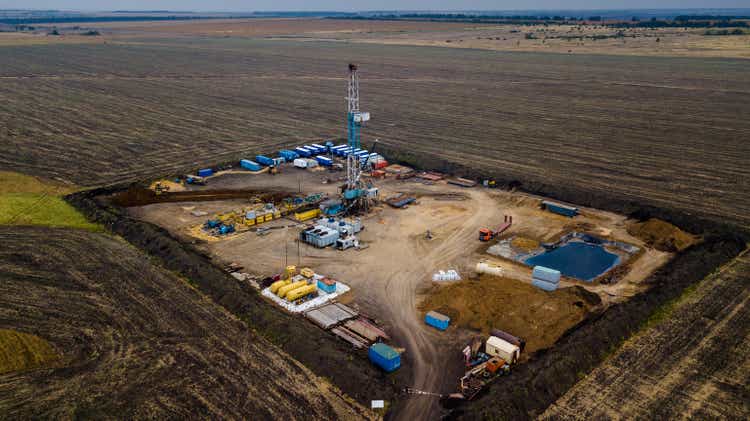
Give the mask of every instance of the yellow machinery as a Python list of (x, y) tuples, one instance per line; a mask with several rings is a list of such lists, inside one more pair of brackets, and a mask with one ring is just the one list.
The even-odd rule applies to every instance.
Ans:
[(291, 283), (282, 287), (278, 290), (277, 295), (282, 298), (283, 298), (290, 292), (296, 289), (307, 285), (307, 281), (302, 280), (304, 281), (299, 281)]
[(284, 276), (283, 279), (289, 279), (296, 275), (297, 271), (295, 265), (290, 265), (285, 268)]
[(300, 274), (308, 279), (313, 277), (314, 276), (314, 272), (312, 269), (308, 268), (303, 268), (300, 270)]
[(300, 222), (306, 221), (317, 217), (321, 214), (320, 208), (307, 211), (303, 212), (294, 214), (296, 220)]
[(290, 284), (292, 282), (289, 280), (281, 280), (275, 282), (270, 286), (270, 290), (272, 293), (276, 293), (279, 289)]
[(297, 288), (287, 293), (286, 299), (291, 302), (303, 297), (316, 291), (317, 289), (316, 285), (308, 285)]

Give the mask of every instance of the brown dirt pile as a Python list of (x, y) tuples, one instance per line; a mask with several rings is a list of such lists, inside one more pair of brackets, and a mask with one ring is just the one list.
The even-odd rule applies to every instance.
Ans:
[(517, 236), (512, 239), (511, 244), (515, 248), (527, 251), (533, 250), (539, 247), (540, 243), (537, 241), (529, 238)]
[(486, 334), (492, 328), (498, 328), (527, 339), (527, 353), (552, 346), (564, 332), (584, 319), (587, 313), (600, 302), (598, 296), (587, 292), (581, 287), (565, 288), (550, 293), (516, 280), (482, 275), (479, 281), (463, 281), (448, 285), (434, 286), (420, 306), (420, 311), (434, 310), (450, 316), (453, 325), (481, 331)]
[(653, 218), (644, 222), (631, 224), (628, 228), (628, 233), (641, 239), (647, 244), (661, 251), (674, 252), (683, 250), (696, 242), (696, 239), (691, 235), (683, 231), (671, 224), (658, 219)]

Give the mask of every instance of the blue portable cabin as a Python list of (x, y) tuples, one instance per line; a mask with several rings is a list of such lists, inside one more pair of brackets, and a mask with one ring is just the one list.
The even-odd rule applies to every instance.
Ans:
[(311, 145), (317, 149), (319, 153), (323, 153), (327, 152), (327, 148), (325, 146), (315, 143)]
[(324, 279), (318, 279), (317, 282), (317, 288), (322, 291), (329, 294), (337, 292), (336, 291), (336, 282), (333, 280), (328, 280), (328, 282), (325, 282)]
[(258, 155), (255, 157), (255, 161), (260, 164), (266, 166), (270, 166), (274, 165), (274, 160), (271, 158), (267, 157), (263, 155)]
[(340, 151), (343, 149), (349, 147), (345, 144), (341, 144), (343, 145), (332, 146), (334, 147), (330, 148), (331, 152), (336, 155), (338, 156)]
[(299, 158), (299, 154), (294, 151), (285, 149), (279, 151), (279, 156), (284, 158), (286, 162), (290, 162), (294, 160), (295, 159)]
[(392, 372), (399, 368), (401, 363), (400, 354), (388, 345), (381, 343), (376, 343), (371, 345), (368, 351), (368, 354), (370, 361), (387, 372)]
[(296, 147), (294, 150), (298, 155), (304, 157), (308, 157), (312, 156), (312, 152), (306, 148), (302, 147)]
[(319, 155), (314, 158), (318, 161), (318, 162), (320, 165), (325, 166), (332, 166), (333, 162), (331, 159), (324, 156)]
[(212, 175), (213, 175), (213, 169), (209, 168), (204, 168), (206, 169), (199, 169), (197, 173), (198, 176), (201, 177), (208, 177)]
[(313, 153), (315, 154), (319, 154), (323, 152), (324, 151), (315, 146), (311, 145), (305, 145), (305, 147)]
[(339, 156), (344, 157), (348, 156), (348, 155), (352, 150), (352, 148), (351, 147), (347, 147), (339, 150)]
[(425, 323), (436, 328), (439, 330), (444, 331), (448, 328), (450, 321), (450, 317), (433, 311), (429, 311), (425, 316)]
[(578, 208), (558, 203), (547, 201), (543, 201), (542, 206), (547, 210), (554, 213), (569, 217), (575, 217), (579, 212)]
[(261, 165), (254, 161), (245, 159), (240, 160), (240, 166), (245, 169), (252, 171), (258, 171), (262, 169)]
[(360, 151), (353, 153), (358, 157), (365, 157), (369, 155), (369, 152), (366, 150), (360, 150)]

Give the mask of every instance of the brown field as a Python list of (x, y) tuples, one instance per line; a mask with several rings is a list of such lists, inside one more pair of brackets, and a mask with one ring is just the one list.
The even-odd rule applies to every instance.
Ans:
[[(571, 54), (589, 54), (690, 57), (750, 58), (750, 30), (744, 35), (722, 36), (704, 36), (706, 28), (614, 28), (598, 25), (529, 25), (457, 22), (347, 20), (335, 19), (277, 18), (273, 19), (217, 19), (190, 21), (157, 21), (70, 23), (63, 25), (63, 37), (47, 37), (46, 33), (52, 29), (52, 25), (41, 25), (37, 33), (14, 33), (0, 34), (0, 44), (53, 42), (64, 43), (126, 42), (132, 38), (152, 37), (275, 38), (293, 39), (302, 41), (317, 40), (372, 43), (390, 45), (411, 45), (456, 48), (482, 49), (496, 51), (547, 52)], [(78, 35), (89, 28), (101, 32), (100, 37), (88, 37)]]
[(744, 60), (515, 53), (421, 47), (238, 39), (157, 39), (125, 44), (75, 44), (4, 47), (0, 92), (0, 138), (10, 152), (0, 157), (0, 167), (65, 178), (86, 186), (153, 177), (308, 141), (344, 136), (343, 116), (346, 62), (358, 62), (362, 69), (363, 106), (375, 117), (364, 133), (366, 144), (379, 137), (385, 145), (418, 154), (427, 153), (505, 177), (567, 185), (593, 192), (611, 192), (629, 200), (678, 208), (747, 225), (750, 208), (747, 165), (750, 119), (744, 118), (750, 92), (750, 79)]
[(731, 419), (746, 419), (750, 411), (749, 391), (750, 373), (750, 313), (748, 309), (750, 280), (748, 276), (750, 261), (746, 254), (704, 280), (667, 315), (661, 315), (659, 321), (628, 342), (606, 362), (589, 374), (545, 412), (540, 419)]
[(0, 279), (0, 323), (36, 335), (50, 342), (62, 359), (51, 368), (0, 373), (0, 411), (4, 418), (175, 418), (196, 417), (242, 419), (273, 416), (292, 419), (373, 417), (368, 411), (352, 401), (328, 383), (254, 333), (223, 309), (194, 290), (183, 280), (161, 269), (153, 267), (141, 253), (120, 240), (82, 231), (33, 228), (0, 228)]

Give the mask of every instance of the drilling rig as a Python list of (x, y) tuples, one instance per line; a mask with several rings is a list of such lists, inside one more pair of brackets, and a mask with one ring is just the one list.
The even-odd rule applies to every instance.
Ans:
[[(370, 120), (370, 113), (361, 111), (359, 107), (359, 79), (357, 65), (353, 64), (349, 64), (348, 94), (347, 99), (348, 103), (347, 114), (348, 144), (352, 151), (361, 150), (360, 130), (364, 123)], [(365, 190), (365, 186), (361, 179), (362, 167), (360, 160), (354, 153), (350, 153), (347, 157), (347, 165), (346, 169), (347, 173), (346, 185), (342, 187), (343, 195), (347, 208), (351, 211), (366, 210), (368, 206), (368, 200)]]

